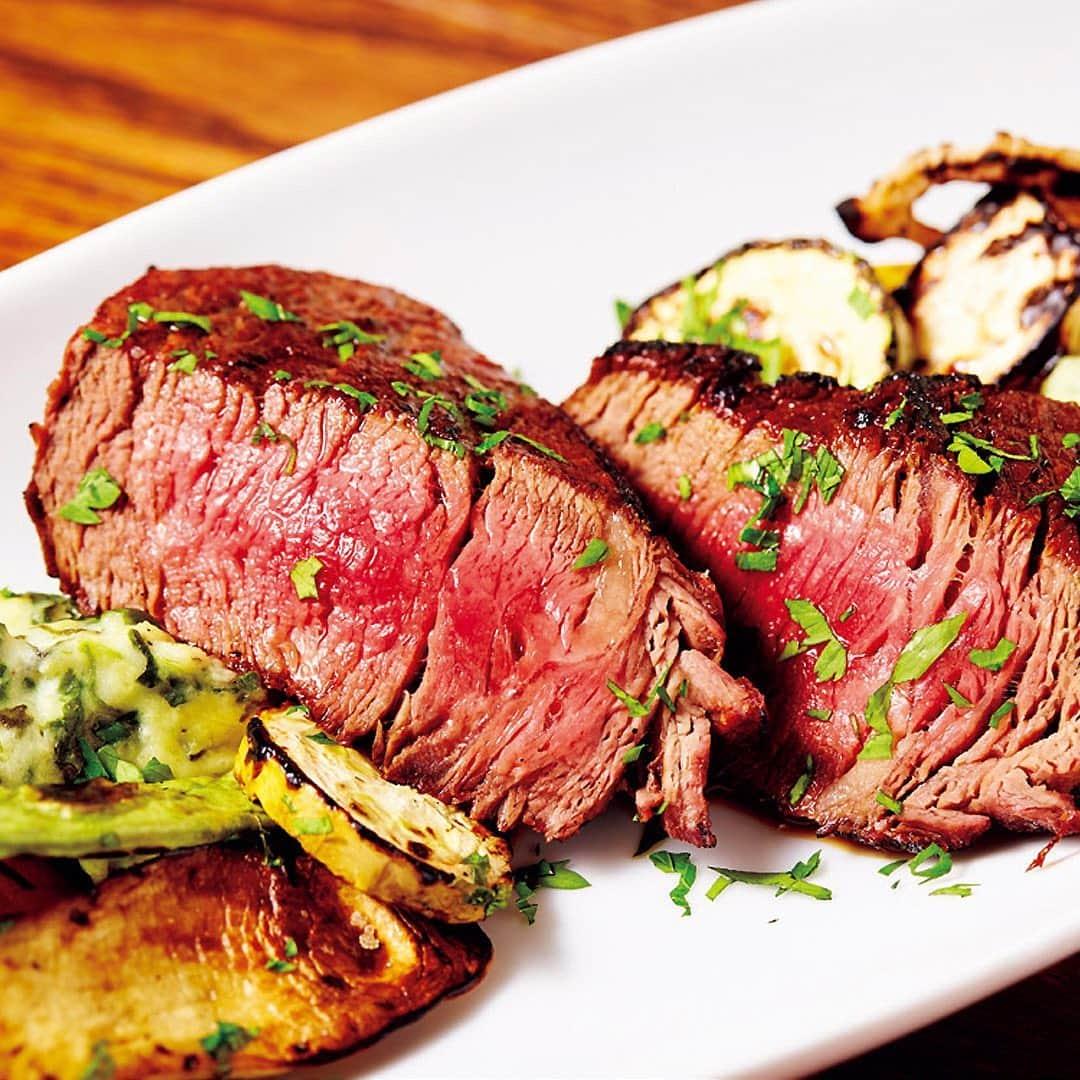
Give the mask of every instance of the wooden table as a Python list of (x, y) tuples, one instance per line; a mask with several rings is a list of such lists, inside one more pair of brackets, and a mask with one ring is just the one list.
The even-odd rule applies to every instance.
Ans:
[[(505, 0), (180, 0), (144, 4), (129, 0), (0, 0), (0, 253), (2, 267), (174, 191), (283, 147), (460, 84), (569, 49), (738, 2), (699, 0)], [(1078, 1071), (1066, 1054), (1077, 1046), (1080, 958), (1075, 958), (901, 1041), (831, 1071), (835, 1077), (1014, 1076), (1065, 1076)], [(883, 972), (919, 953), (899, 926), (882, 949)]]

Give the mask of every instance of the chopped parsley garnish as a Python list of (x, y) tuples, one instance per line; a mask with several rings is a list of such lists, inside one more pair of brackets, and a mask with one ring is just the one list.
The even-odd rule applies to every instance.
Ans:
[(292, 475), (294, 471), (297, 457), (297, 449), (294, 441), (288, 436), (277, 431), (266, 422), (261, 420), (256, 424), (251, 440), (253, 445), (259, 446), (265, 441), (271, 443), (284, 443), (289, 447), (284, 470), (284, 475)]
[(736, 566), (740, 569), (750, 571), (772, 572), (776, 569), (778, 558), (778, 553), (776, 549), (762, 551), (736, 552), (735, 557)]
[(1071, 432), (1064, 435), (1061, 440), (1063, 448), (1070, 449), (1080, 446), (1080, 433)]
[(720, 264), (716, 266), (717, 280), (713, 287), (704, 293), (697, 289), (698, 282), (691, 276), (683, 280), (682, 289), (685, 300), (683, 315), (681, 340), (718, 344), (756, 356), (760, 364), (762, 381), (768, 384), (775, 383), (782, 372), (783, 341), (778, 338), (762, 340), (749, 336), (743, 314), (751, 305), (747, 299), (738, 299), (729, 310), (714, 320), (711, 313), (718, 297)]
[(79, 483), (75, 497), (58, 511), (59, 516), (75, 523), (86, 525), (95, 525), (101, 523), (101, 518), (95, 511), (112, 507), (122, 494), (121, 488), (105, 468), (98, 467), (86, 472)]
[(890, 876), (898, 869), (906, 864), (908, 860), (904, 858), (901, 858), (888, 863), (879, 868), (878, 873), (885, 876)]
[(968, 411), (952, 411), (954, 412), (941, 413), (940, 418), (941, 422), (946, 425), (951, 425), (966, 422), (972, 420), (975, 413)]
[(995, 729), (999, 728), (1001, 720), (1016, 708), (1016, 701), (1013, 699), (1008, 699), (1001, 704), (991, 715), (988, 721), (988, 725), (991, 729)]
[(474, 452), (482, 455), (508, 439), (512, 438), (527, 445), (548, 457), (561, 462), (565, 462), (565, 458), (554, 450), (526, 436), (506, 430), (500, 430), (487, 435), (475, 448)]
[(107, 1040), (97, 1040), (91, 1048), (91, 1057), (84, 1070), (79, 1075), (78, 1080), (111, 1080), (116, 1071), (116, 1064), (109, 1051)]
[(978, 887), (976, 883), (958, 883), (948, 886), (939, 888), (931, 891), (929, 895), (934, 896), (952, 896), (967, 897), (971, 895), (974, 888)]
[(585, 548), (572, 565), (574, 570), (579, 570), (591, 567), (603, 562), (609, 554), (609, 546), (603, 539), (593, 538), (587, 544)]
[(411, 354), (409, 361), (403, 362), (402, 367), (412, 374), (424, 380), (431, 380), (443, 377), (443, 371), (441, 361), (441, 353), (438, 349), (430, 352), (422, 352)]
[(119, 348), (138, 328), (140, 324), (149, 321), (154, 315), (153, 309), (147, 302), (136, 302), (128, 305), (126, 328), (119, 336), (111, 338), (99, 331), (89, 328), (85, 328), (82, 335), (86, 340), (112, 348)]
[(284, 959), (273, 957), (267, 960), (265, 966), (267, 970), (276, 973), (289, 973), (296, 970), (297, 964), (292, 962), (298, 954), (298, 947), (295, 940), (291, 937), (286, 937), (284, 944)]
[(968, 657), (971, 663), (980, 668), (995, 672), (999, 672), (1017, 647), (1016, 643), (1002, 636), (992, 650), (973, 649), (969, 651)]
[(353, 321), (341, 320), (319, 326), (317, 331), (325, 335), (322, 345), (327, 348), (336, 348), (340, 362), (347, 361), (353, 356), (357, 345), (364, 345), (384, 341), (386, 335), (372, 334), (361, 329)]
[(687, 474), (682, 474), (678, 477), (677, 484), (677, 489), (681, 500), (686, 501), (690, 499), (693, 493), (693, 489), (691, 477)]
[(632, 718), (641, 718), (649, 714), (650, 704), (645, 704), (620, 687), (613, 680), (608, 679), (606, 683), (608, 689), (626, 708)]
[(969, 709), (974, 704), (954, 687), (947, 683), (943, 683), (950, 700), (954, 706), (960, 709)]
[(319, 594), (316, 576), (325, 566), (317, 556), (310, 556), (296, 562), (289, 573), (290, 578), (299, 599), (318, 599)]
[(216, 1062), (219, 1075), (226, 1076), (231, 1070), (231, 1061), (233, 1054), (241, 1050), (259, 1034), (259, 1029), (249, 1029), (231, 1022), (218, 1020), (215, 1031), (200, 1040), (200, 1044), (205, 1052)]
[(288, 372), (281, 369), (276, 369), (272, 376), (275, 381), (282, 382), (291, 380), (294, 377)]
[(470, 376), (466, 376), (466, 380), (474, 387), (473, 391), (464, 398), (465, 409), (472, 414), (475, 421), (479, 426), (489, 428), (494, 427), (495, 418), (508, 406), (504, 395), (501, 391), (485, 388)]
[(1029, 500), (1028, 505), (1036, 505), (1043, 502), (1055, 493), (1060, 495), (1066, 504), (1065, 511), (1066, 516), (1074, 518), (1080, 515), (1080, 466), (1077, 466), (1066, 479), (1059, 489), (1044, 492), (1035, 496)]
[(813, 778), (814, 770), (814, 763), (812, 755), (807, 755), (805, 769), (795, 782), (789, 792), (788, 801), (790, 806), (795, 807), (805, 795)]
[(871, 317), (877, 310), (870, 294), (857, 285), (852, 288), (847, 298), (848, 304), (861, 319), (865, 320)]
[(959, 404), (963, 409), (973, 411), (981, 408), (984, 404), (984, 399), (980, 391), (975, 390), (963, 395), (959, 399)]
[(936, 843), (932, 843), (919, 852), (908, 861), (908, 866), (911, 873), (925, 883), (947, 875), (952, 869), (952, 860), (951, 855)]
[(696, 880), (697, 869), (689, 853), (676, 853), (665, 850), (650, 853), (649, 859), (656, 868), (664, 872), (678, 875), (678, 882), (669, 893), (670, 900), (678, 907), (682, 909), (683, 917), (691, 916), (692, 912), (687, 897)]
[(806, 715), (811, 718), (826, 721), (832, 718), (832, 710), (815, 708), (806, 709)]
[(776, 888), (776, 897), (788, 892), (800, 893), (818, 900), (832, 900), (831, 890), (806, 880), (820, 867), (820, 850), (813, 853), (805, 862), (800, 861), (788, 872), (756, 872), (717, 867), (708, 867), (719, 875), (706, 894), (708, 900), (714, 900), (734, 882)]
[(309, 380), (304, 383), (304, 388), (332, 389), (344, 394), (358, 401), (366, 408), (370, 408), (377, 404), (377, 398), (369, 392), (360, 390), (345, 382), (332, 383), (325, 380)]
[(576, 890), (591, 887), (591, 883), (576, 871), (569, 869), (569, 859), (553, 862), (543, 860), (531, 865), (514, 870), (514, 879), (515, 905), (531, 926), (534, 922), (538, 907), (532, 899), (536, 891), (543, 888), (563, 890)]
[(175, 327), (189, 327), (197, 329), (204, 333), (209, 334), (212, 328), (211, 322), (208, 316), (178, 311), (154, 311), (151, 316), (152, 320), (157, 323), (168, 324)]
[(880, 789), (875, 792), (875, 801), (880, 805), (895, 815), (901, 815), (903, 811), (902, 801), (896, 799)]
[(641, 445), (646, 445), (662, 439), (666, 437), (666, 429), (661, 423), (653, 421), (643, 426), (634, 437), (634, 443)]
[[(179, 349), (173, 351), (170, 355), (176, 358), (168, 364), (166, 370), (181, 372), (187, 374), (193, 374), (199, 362), (199, 357), (188, 349)], [(208, 352), (206, 357), (213, 358), (215, 354)]]
[(962, 431), (956, 431), (947, 447), (947, 451), (955, 453), (958, 466), (964, 472), (973, 475), (983, 475), (991, 473), (1000, 473), (1005, 460), (1020, 461), (1033, 461), (1037, 459), (1029, 454), (1019, 454), (1003, 450), (986, 440)]
[(889, 679), (870, 696), (864, 711), (864, 720), (873, 732), (861, 749), (858, 758), (862, 760), (882, 760), (892, 758), (893, 735), (888, 723), (888, 713), (894, 687), (899, 684), (914, 681), (922, 677), (930, 667), (955, 641), (967, 617), (967, 612), (962, 612), (916, 631), (899, 655)]
[(292, 822), (292, 829), (297, 836), (305, 836), (328, 835), (333, 832), (333, 826), (330, 817), (326, 815), (311, 818), (293, 817)]
[(888, 413), (883, 424), (883, 429), (887, 431), (896, 425), (900, 420), (903, 417), (907, 402), (906, 396), (901, 398), (899, 405)]
[(634, 309), (631, 304), (620, 298), (616, 298), (614, 302), (614, 308), (616, 317), (620, 330), (624, 330), (628, 324), (633, 313)]
[(142, 780), (147, 783), (156, 783), (174, 779), (174, 773), (169, 765), (160, 761), (154, 755), (142, 768)]
[(780, 660), (784, 660), (807, 651), (814, 646), (824, 644), (824, 648), (817, 659), (814, 669), (818, 682), (837, 681), (846, 674), (848, 658), (846, 649), (836, 636), (823, 612), (808, 600), (796, 599), (784, 601), (792, 619), (803, 629), (805, 636), (801, 642), (788, 642), (781, 651)]
[(272, 299), (255, 294), (244, 290), (240, 290), (241, 299), (250, 312), (262, 320), (269, 322), (300, 322), (299, 316), (285, 310), (282, 305)]
[(622, 763), (626, 765), (632, 764), (639, 760), (646, 747), (646, 743), (642, 742), (627, 749), (622, 756)]
[(323, 731), (316, 730), (305, 735), (311, 741), (321, 745), (329, 745), (334, 746), (339, 744), (336, 741)]

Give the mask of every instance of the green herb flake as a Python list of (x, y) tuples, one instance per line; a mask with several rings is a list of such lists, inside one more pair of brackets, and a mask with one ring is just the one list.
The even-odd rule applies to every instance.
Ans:
[(883, 424), (883, 429), (887, 431), (892, 429), (900, 420), (904, 415), (907, 402), (906, 396), (901, 398), (899, 405), (888, 413)]
[(287, 445), (288, 451), (283, 471), (288, 476), (294, 473), (297, 456), (297, 448), (295, 442), (288, 436), (277, 431), (265, 421), (260, 420), (254, 428), (251, 441), (254, 446), (260, 446), (263, 442), (276, 443), (283, 443)]
[(79, 1075), (78, 1080), (111, 1080), (116, 1071), (116, 1064), (109, 1051), (107, 1040), (98, 1040), (92, 1046), (90, 1059), (83, 1071)]
[(385, 335), (374, 334), (364, 331), (351, 321), (342, 320), (318, 326), (317, 331), (325, 335), (322, 343), (324, 348), (336, 348), (340, 362), (348, 361), (354, 354), (356, 346), (377, 343), (385, 340)]
[(244, 290), (240, 290), (241, 299), (250, 312), (262, 320), (275, 323), (286, 322), (300, 322), (299, 316), (287, 311), (277, 302), (269, 298)]
[(410, 355), (410, 360), (402, 364), (403, 368), (415, 376), (424, 380), (432, 380), (442, 378), (444, 373), (442, 367), (440, 350), (435, 350), (428, 352), (419, 352)]
[(647, 424), (640, 429), (634, 437), (634, 442), (639, 445), (647, 445), (662, 439), (666, 437), (666, 429), (661, 423), (653, 421)]
[(798, 643), (788, 643), (780, 659), (786, 659), (821, 644), (825, 646), (814, 665), (815, 676), (819, 682), (838, 681), (846, 674), (848, 658), (846, 649), (837, 638), (823, 612), (808, 600), (796, 599), (784, 601), (790, 616), (804, 631), (804, 639)]
[(273, 374), (272, 377), (275, 381), (280, 382), (290, 381), (293, 377), (289, 372), (281, 369), (276, 369)]
[(573, 564), (573, 570), (580, 570), (592, 567), (604, 561), (609, 553), (609, 546), (604, 540), (597, 538), (592, 538)]
[(940, 421), (946, 425), (952, 425), (966, 422), (972, 420), (974, 415), (971, 411), (955, 411), (940, 414)]
[(198, 356), (189, 350), (185, 349), (173, 350), (171, 354), (175, 359), (168, 364), (166, 370), (171, 371), (175, 371), (187, 374), (193, 374), (199, 362)]
[(1064, 435), (1061, 440), (1063, 448), (1072, 449), (1080, 445), (1080, 433), (1071, 432)]
[(911, 873), (925, 883), (947, 875), (952, 869), (952, 859), (950, 854), (935, 843), (931, 843), (910, 859), (908, 865)]
[(811, 718), (826, 721), (830, 720), (832, 715), (832, 710), (826, 709), (811, 708), (806, 710), (806, 715)]
[(964, 898), (971, 896), (974, 888), (978, 887), (976, 883), (958, 883), (945, 887), (941, 887), (930, 892), (929, 896), (956, 896)]
[(778, 554), (776, 550), (763, 551), (739, 552), (735, 553), (735, 563), (739, 569), (747, 571), (772, 572), (777, 568)]
[(86, 472), (79, 482), (75, 497), (58, 511), (59, 516), (67, 520), (84, 525), (95, 525), (101, 523), (101, 518), (95, 511), (112, 507), (122, 494), (121, 488), (105, 468), (97, 467)]
[(898, 816), (903, 813), (903, 808), (902, 801), (896, 799), (880, 789), (875, 792), (875, 801), (891, 813)]
[(973, 649), (969, 651), (968, 658), (972, 664), (985, 670), (999, 672), (1017, 647), (1016, 643), (1002, 636), (991, 650)]
[(915, 632), (900, 654), (894, 667), (891, 680), (895, 684), (917, 680), (923, 676), (934, 662), (954, 643), (968, 616), (967, 612), (962, 612), (934, 624), (921, 628)]
[(708, 867), (719, 875), (706, 894), (708, 900), (713, 900), (734, 883), (739, 883), (776, 888), (776, 897), (791, 891), (819, 900), (832, 900), (831, 890), (806, 880), (819, 868), (821, 854), (820, 850), (813, 853), (805, 862), (800, 861), (788, 872), (768, 872), (744, 871), (730, 868)]
[(807, 755), (804, 772), (796, 780), (789, 792), (788, 801), (790, 806), (795, 807), (805, 795), (813, 778), (814, 770), (814, 763), (812, 755)]
[(650, 853), (649, 858), (653, 865), (662, 872), (678, 875), (678, 882), (669, 893), (670, 900), (682, 910), (683, 917), (691, 916), (692, 911), (687, 897), (696, 880), (697, 870), (690, 855), (686, 853), (676, 853), (665, 850)]
[(302, 600), (307, 599), (318, 599), (319, 594), (316, 580), (316, 576), (325, 566), (317, 556), (310, 556), (296, 562), (290, 571), (289, 575), (294, 587), (297, 597)]
[(863, 320), (869, 319), (877, 310), (871, 295), (863, 289), (856, 285), (848, 295), (847, 302), (856, 314)]
[(218, 1075), (227, 1076), (231, 1070), (232, 1055), (240, 1051), (259, 1035), (259, 1029), (249, 1029), (231, 1022), (218, 1020), (215, 1031), (200, 1040), (200, 1044), (204, 1051), (216, 1062)]
[(154, 311), (151, 317), (154, 322), (171, 325), (173, 327), (187, 327), (197, 329), (208, 335), (212, 329), (211, 321), (209, 317), (202, 315), (179, 311)]
[(1013, 699), (1008, 699), (1001, 704), (990, 716), (988, 722), (989, 729), (998, 729), (1002, 720), (1016, 708), (1016, 701)]
[(565, 463), (566, 459), (561, 455), (549, 447), (526, 436), (516, 433), (511, 433), (512, 437), (548, 457), (560, 462)]
[(612, 680), (608, 679), (606, 683), (608, 689), (625, 707), (632, 718), (644, 718), (650, 711), (649, 705), (644, 704), (625, 690), (620, 687)]
[(153, 755), (142, 768), (142, 778), (145, 783), (157, 783), (174, 779), (174, 773), (169, 765), (160, 761)]
[(638, 761), (646, 748), (646, 744), (644, 742), (635, 745), (626, 750), (621, 759), (623, 764), (628, 765), (632, 764)]
[(877, 872), (882, 875), (886, 876), (890, 876), (898, 869), (907, 863), (907, 859), (901, 858), (888, 863), (879, 868)]
[(292, 822), (292, 828), (297, 836), (307, 836), (328, 835), (333, 832), (333, 826), (330, 817), (326, 815), (310, 818), (293, 817)]
[(955, 707), (959, 709), (970, 709), (974, 704), (954, 687), (947, 683), (943, 683), (950, 700)]
[(323, 731), (316, 730), (305, 735), (306, 738), (317, 744), (334, 746), (339, 745), (335, 740)]
[(624, 300), (617, 298), (614, 302), (614, 308), (615, 314), (620, 330), (625, 330), (633, 314), (634, 309), (632, 305)]
[(691, 477), (687, 474), (682, 474), (678, 477), (677, 484), (677, 488), (681, 501), (687, 501), (691, 498), (693, 491), (693, 487)]

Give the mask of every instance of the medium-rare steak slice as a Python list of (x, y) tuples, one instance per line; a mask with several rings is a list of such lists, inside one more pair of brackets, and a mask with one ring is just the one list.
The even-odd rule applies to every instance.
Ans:
[(913, 847), (929, 841), (960, 847), (992, 825), (1062, 834), (1080, 831), (1075, 792), (1080, 784), (1080, 548), (1074, 515), (1080, 512), (1080, 408), (1020, 392), (982, 389), (971, 379), (897, 375), (865, 393), (811, 375), (761, 385), (750, 358), (709, 346), (621, 343), (595, 362), (589, 383), (574, 393), (565, 407), (622, 464), (654, 513), (691, 558), (708, 567), (717, 582), (738, 642), (751, 643), (744, 659), (766, 691), (769, 719), (763, 738), (733, 763), (731, 776), (768, 796), (783, 813), (871, 843)]
[(712, 735), (760, 718), (760, 696), (719, 669), (724, 634), (716, 593), (682, 567), (594, 446), (566, 416), (471, 349), (445, 316), (396, 292), (324, 274), (264, 268), (151, 273), (103, 304), (90, 325), (72, 339), (36, 435), (38, 452), (28, 497), (52, 570), (85, 608), (142, 607), (174, 633), (298, 696), (328, 730), (349, 740), (376, 732), (385, 771), (509, 827), (520, 820), (553, 837), (567, 836), (600, 810), (619, 786), (634, 788), (643, 818), (667, 801), (665, 822), (673, 835), (703, 843), (711, 839), (703, 790)]

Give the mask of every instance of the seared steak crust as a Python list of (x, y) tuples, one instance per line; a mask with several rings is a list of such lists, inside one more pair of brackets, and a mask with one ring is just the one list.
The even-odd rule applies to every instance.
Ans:
[[(590, 380), (564, 406), (615, 457), (686, 555), (712, 572), (734, 627), (734, 640), (766, 692), (769, 720), (762, 738), (732, 764), (730, 779), (764, 794), (783, 813), (871, 843), (910, 848), (932, 841), (960, 847), (995, 822), (1011, 829), (1080, 833), (1075, 791), (1080, 782), (1080, 540), (1061, 490), (1080, 460), (1062, 436), (1080, 430), (1080, 408), (1026, 393), (987, 388), (970, 379), (896, 375), (864, 393), (816, 376), (791, 377), (772, 387), (759, 383), (752, 359), (719, 348), (622, 342), (595, 362)], [(738, 568), (735, 555), (752, 550), (739, 534), (762, 504), (762, 495), (741, 484), (729, 487), (728, 468), (781, 446), (784, 431), (804, 433), (807, 453), (825, 447), (845, 468), (843, 479), (829, 502), (815, 491), (797, 514), (791, 492), (762, 527), (780, 533), (776, 567), (771, 573)], [(962, 614), (960, 633), (919, 679), (897, 681), (886, 709), (892, 752), (876, 760), (864, 750), (876, 733), (867, 722), (870, 697), (891, 678), (898, 657), (917, 631)], [(784, 645), (804, 638), (784, 601), (809, 600), (823, 615), (848, 656), (844, 675), (824, 682), (815, 671), (821, 645), (782, 659)], [(996, 672), (971, 661), (970, 650), (992, 650), (1003, 637), (1017, 646)], [(991, 469), (979, 475), (960, 468), (957, 433)], [(664, 426), (665, 438), (642, 446), (632, 437), (648, 422)], [(684, 475), (693, 487), (688, 499), (678, 489)]]
[[(273, 685), (303, 700), (328, 730), (350, 739), (374, 733), (385, 771), (509, 826), (521, 820), (554, 838), (569, 835), (600, 810), (619, 786), (638, 787), (643, 816), (667, 800), (666, 823), (673, 834), (702, 843), (711, 840), (703, 789), (711, 735), (761, 717), (757, 693), (719, 670), (724, 635), (715, 592), (679, 564), (664, 540), (652, 534), (632, 495), (588, 438), (562, 413), (470, 348), (445, 316), (394, 291), (332, 276), (270, 267), (200, 271), (153, 271), (100, 306), (88, 329), (73, 336), (35, 436), (38, 451), (27, 499), (53, 571), (86, 611), (115, 606), (142, 607), (174, 633), (237, 665), (252, 666)], [(58, 516), (88, 469), (105, 468), (124, 493), (92, 526)], [(663, 676), (674, 691), (689, 682), (672, 720), (661, 720), (654, 687)], [(604, 538), (610, 555), (595, 567), (573, 568), (592, 538)], [(637, 717), (607, 687), (608, 680), (649, 706)], [(629, 771), (622, 756), (643, 741), (648, 751)], [(314, 580), (314, 591), (292, 576), (300, 564)], [(182, 314), (210, 319), (206, 333)]]

